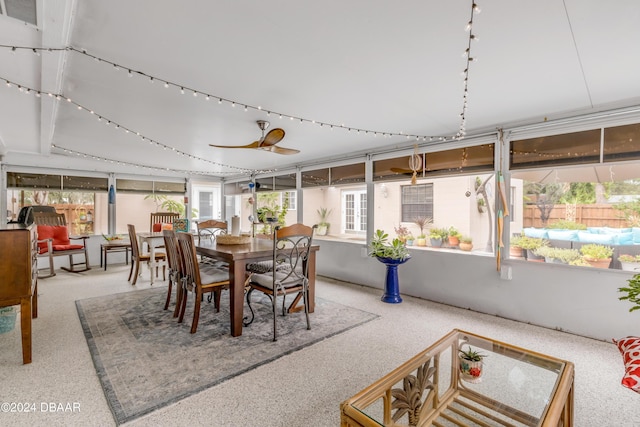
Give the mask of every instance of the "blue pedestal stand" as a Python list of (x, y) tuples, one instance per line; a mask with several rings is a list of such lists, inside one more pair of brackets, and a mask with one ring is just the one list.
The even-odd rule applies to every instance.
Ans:
[(380, 300), (387, 303), (401, 303), (402, 299), (399, 292), (398, 270), (398, 265), (403, 264), (411, 258), (406, 258), (402, 260), (378, 257), (377, 259), (381, 262), (386, 265), (385, 291)]

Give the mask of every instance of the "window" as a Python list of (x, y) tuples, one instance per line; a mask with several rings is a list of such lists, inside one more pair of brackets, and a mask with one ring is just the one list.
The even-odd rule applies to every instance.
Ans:
[[(285, 191), (287, 192), (283, 192), (283, 205), (288, 205), (288, 209), (289, 211), (293, 211), (297, 210), (297, 195), (296, 191)], [(289, 202), (287, 203), (284, 202)]]
[(17, 172), (7, 172), (7, 220), (15, 220), (22, 206), (37, 205), (46, 205), (55, 207), (58, 213), (64, 213), (71, 234), (94, 234), (107, 233), (107, 189), (108, 179), (104, 177), (93, 177), (51, 174), (41, 174)]
[(414, 218), (421, 217), (433, 218), (433, 184), (420, 184), (416, 185), (407, 185), (401, 186), (401, 218), (402, 222), (412, 222)]
[[(511, 141), (511, 185), (522, 189), (513, 196), (512, 206), (522, 215), (511, 220), (519, 221), (518, 227), (511, 226), (511, 257), (596, 268), (625, 269), (624, 259), (634, 259), (640, 252), (640, 171), (637, 161), (640, 157), (640, 124), (628, 125)], [(596, 265), (594, 249), (610, 253), (603, 258), (610, 258), (604, 267)], [(519, 246), (525, 251), (516, 252)]]

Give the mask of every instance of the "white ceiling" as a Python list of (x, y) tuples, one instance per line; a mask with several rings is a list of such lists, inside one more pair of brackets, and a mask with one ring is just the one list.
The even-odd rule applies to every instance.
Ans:
[[(31, 50), (0, 48), (0, 77), (25, 87), (63, 95), (74, 102), (23, 94), (15, 86), (0, 85), (0, 151), (6, 164), (179, 176), (184, 169), (224, 177), (255, 170), (279, 169), (415, 144), (415, 138), (401, 135), (452, 136), (459, 130), (463, 99), (463, 76), (469, 34), (463, 30), (471, 15), (471, 0), (409, 0), (398, 2), (367, 0), (303, 2), (294, 0), (250, 1), (194, 0), (186, 2), (159, 0), (38, 0), (39, 28), (0, 15), (0, 45), (84, 49), (88, 55), (75, 51), (44, 52), (38, 57)], [(477, 0), (482, 12), (474, 17), (473, 33), (480, 40), (472, 43), (468, 85), (467, 136), (504, 127), (640, 104), (640, 60), (635, 53), (640, 36), (640, 3), (636, 0), (541, 0), (535, 1)], [(280, 146), (301, 150), (300, 154), (285, 156), (257, 150), (215, 149), (208, 144), (244, 145), (260, 138), (259, 118), (287, 131)], [(133, 131), (127, 134), (113, 123)], [(181, 96), (179, 86), (190, 88)], [(208, 102), (203, 94), (215, 96)]]

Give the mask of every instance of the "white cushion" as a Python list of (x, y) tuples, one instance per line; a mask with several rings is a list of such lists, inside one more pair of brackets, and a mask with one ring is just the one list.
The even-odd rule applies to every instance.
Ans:
[(207, 284), (221, 282), (229, 280), (229, 271), (227, 270), (209, 266), (200, 269), (201, 283), (203, 284)]
[[(301, 271), (298, 271), (299, 275), (293, 274), (289, 275), (288, 271), (276, 271), (276, 282), (277, 282), (285, 287), (297, 285), (302, 282)], [(252, 274), (250, 281), (258, 284), (266, 288), (273, 290), (273, 279), (272, 272), (261, 274)]]

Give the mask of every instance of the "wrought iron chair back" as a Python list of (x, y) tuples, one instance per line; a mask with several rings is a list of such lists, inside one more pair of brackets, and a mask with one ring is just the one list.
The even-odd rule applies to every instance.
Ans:
[[(274, 227), (274, 239), (272, 265), (276, 267), (267, 272), (259, 274), (252, 274), (249, 280), (249, 290), (247, 294), (247, 303), (251, 312), (251, 318), (244, 321), (245, 327), (253, 322), (255, 314), (251, 305), (251, 294), (255, 289), (270, 296), (272, 304), (273, 318), (273, 340), (277, 341), (277, 297), (282, 296), (282, 313), (284, 317), (289, 312), (301, 310), (297, 305), (302, 298), (304, 307), (307, 329), (310, 329), (308, 302), (308, 259), (316, 226), (311, 227), (301, 224), (296, 224), (286, 227)], [(286, 295), (295, 295), (293, 302), (286, 308)]]

